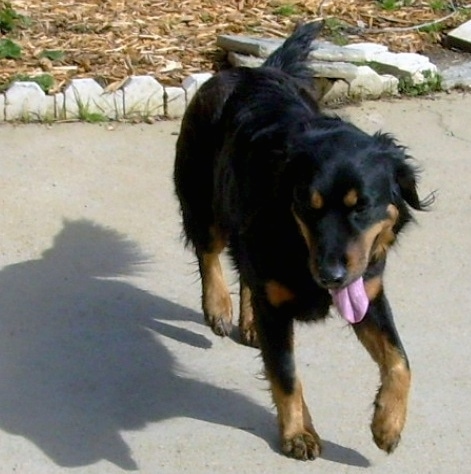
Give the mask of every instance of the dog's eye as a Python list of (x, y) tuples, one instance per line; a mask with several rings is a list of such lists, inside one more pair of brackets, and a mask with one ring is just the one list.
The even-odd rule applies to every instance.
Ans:
[(368, 209), (367, 205), (365, 204), (360, 204), (354, 207), (356, 208), (353, 209), (355, 213), (360, 214), (365, 213)]
[(360, 218), (366, 216), (368, 212), (370, 207), (366, 201), (359, 201), (352, 209), (352, 214), (356, 217)]

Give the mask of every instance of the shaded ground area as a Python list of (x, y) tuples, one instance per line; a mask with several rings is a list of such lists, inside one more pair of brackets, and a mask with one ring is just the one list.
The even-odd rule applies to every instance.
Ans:
[[(134, 74), (152, 74), (162, 83), (177, 84), (189, 73), (212, 70), (219, 67), (222, 61), (221, 53), (215, 46), (216, 35), (223, 33), (245, 34), (268, 37), (285, 37), (298, 21), (323, 17), (328, 19), (324, 37), (341, 44), (362, 41), (373, 41), (388, 45), (393, 51), (424, 52), (435, 54), (445, 33), (471, 16), (471, 10), (464, 0), (449, 1), (443, 0), (228, 0), (110, 0), (102, 1), (88, 0), (74, 1), (14, 0), (10, 3), (1, 0), (0, 5), (0, 87), (6, 87), (13, 78), (46, 75), (41, 81), (45, 88), (54, 92), (61, 89), (71, 78), (93, 77), (111, 89), (119, 87), (123, 79)], [(14, 58), (2, 57), (1, 41), (9, 40), (21, 47), (21, 52), (13, 53)], [(11, 52), (11, 44), (3, 45), (3, 51)]]

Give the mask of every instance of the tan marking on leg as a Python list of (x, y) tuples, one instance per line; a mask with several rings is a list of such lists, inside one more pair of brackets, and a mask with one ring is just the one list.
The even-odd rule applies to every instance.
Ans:
[(294, 391), (290, 394), (285, 393), (276, 383), (272, 382), (271, 387), (274, 402), (277, 408), (280, 433), (282, 444), (282, 451), (288, 456), (303, 460), (314, 459), (320, 455), (321, 451), (321, 440), (314, 428), (311, 417), (303, 396), (302, 386), (300, 381), (296, 380)]
[(208, 324), (217, 335), (224, 336), (229, 334), (231, 326), (232, 316), (232, 304), (230, 296), (223, 274), (219, 258), (220, 253), (224, 249), (226, 242), (214, 227), (212, 230), (213, 238), (212, 252), (202, 252), (198, 257), (201, 277), (202, 279), (202, 303), (205, 319)]
[(278, 307), (287, 302), (292, 301), (295, 297), (294, 293), (286, 287), (280, 283), (274, 280), (269, 280), (265, 285), (265, 289), (267, 298), (270, 304), (274, 307)]
[(375, 409), (371, 427), (374, 440), (378, 447), (388, 452), (393, 452), (400, 440), (400, 436), (406, 421), (408, 397), (411, 380), (411, 375), (405, 359), (397, 347), (391, 344), (386, 334), (382, 333), (377, 327), (365, 321), (354, 326), (356, 334), (380, 369), (381, 385), (375, 400)]
[(258, 337), (255, 325), (254, 316), (251, 299), (251, 292), (248, 286), (240, 279), (240, 304), (239, 327), (240, 339), (243, 344), (253, 347), (259, 347)]
[(368, 296), (369, 301), (372, 301), (379, 295), (383, 288), (383, 285), (382, 276), (380, 275), (365, 281), (364, 284), (367, 296)]
[(352, 189), (348, 191), (346, 195), (344, 196), (343, 201), (346, 207), (353, 207), (357, 204), (358, 200), (358, 194), (357, 190), (352, 188)]
[(211, 239), (212, 239), (211, 252), (219, 254), (223, 251), (227, 244), (227, 240), (225, 237), (216, 226), (212, 226), (210, 229)]
[(311, 197), (310, 202), (313, 209), (317, 209), (317, 210), (322, 208), (324, 204), (324, 200), (322, 196), (319, 192), (320, 191), (315, 190), (311, 195)]

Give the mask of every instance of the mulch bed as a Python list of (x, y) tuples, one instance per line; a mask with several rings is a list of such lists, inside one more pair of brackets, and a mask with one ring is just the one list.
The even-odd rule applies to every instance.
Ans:
[[(178, 85), (184, 77), (194, 72), (215, 70), (223, 64), (222, 53), (214, 46), (217, 34), (241, 34), (265, 37), (286, 37), (298, 21), (314, 19), (321, 16), (327, 19), (327, 26), (323, 36), (339, 43), (369, 41), (385, 44), (393, 51), (422, 52), (440, 45), (442, 35), (471, 16), (471, 7), (464, 2), (440, 0), (421, 1), (371, 0), (193, 0), (176, 1), (170, 0), (61, 0), (57, 1), (35, 0), (14, 0), (10, 3), (0, 0), (0, 10), (9, 8), (19, 15), (10, 31), (2, 30), (0, 38), (9, 38), (22, 47), (21, 57), (17, 59), (0, 58), (0, 86), (8, 84), (15, 77), (48, 74), (54, 79), (50, 92), (60, 90), (72, 78), (93, 77), (110, 89), (118, 87), (127, 76), (151, 74), (162, 84)], [(416, 26), (431, 23), (419, 32)]]

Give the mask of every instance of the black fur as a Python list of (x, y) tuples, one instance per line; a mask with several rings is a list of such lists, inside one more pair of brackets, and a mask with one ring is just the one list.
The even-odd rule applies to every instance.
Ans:
[[(300, 451), (292, 447), (295, 441), (287, 439), (282, 407), (297, 390), (292, 341), (293, 319), (314, 320), (325, 317), (332, 302), (329, 290), (343, 287), (361, 276), (367, 282), (381, 281), (388, 247), (411, 218), (410, 208), (422, 210), (429, 203), (420, 201), (416, 189), (416, 172), (403, 148), (388, 134), (369, 135), (344, 120), (323, 114), (313, 97), (311, 73), (306, 64), (312, 41), (323, 26), (320, 22), (301, 26), (259, 69), (235, 68), (218, 74), (202, 86), (187, 109), (178, 138), (174, 180), (182, 212), (184, 233), (199, 259), (204, 283), (204, 257), (217, 253), (216, 242), (226, 244), (243, 281), (250, 288), (256, 329), (267, 373), (279, 411), (283, 452), (301, 459), (316, 457), (320, 451), (314, 429), (308, 429)], [(355, 327), (358, 335), (382, 369), (381, 354), (372, 353), (365, 334), (385, 339), (408, 367), (408, 362), (395, 328), (381, 282), (370, 298), (370, 307), (363, 321)], [(218, 320), (230, 321), (230, 314), (212, 314), (206, 307), (205, 318), (218, 334), (227, 334), (230, 330)], [(400, 432), (385, 440), (372, 428), (378, 446), (390, 452), (397, 443)], [(360, 248), (354, 265), (351, 249), (368, 238), (372, 240), (369, 247)], [(322, 197), (321, 206), (313, 206), (313, 192)], [(346, 195), (354, 189), (353, 203), (345, 204)], [(270, 282), (276, 282), (275, 290), (269, 291)]]

